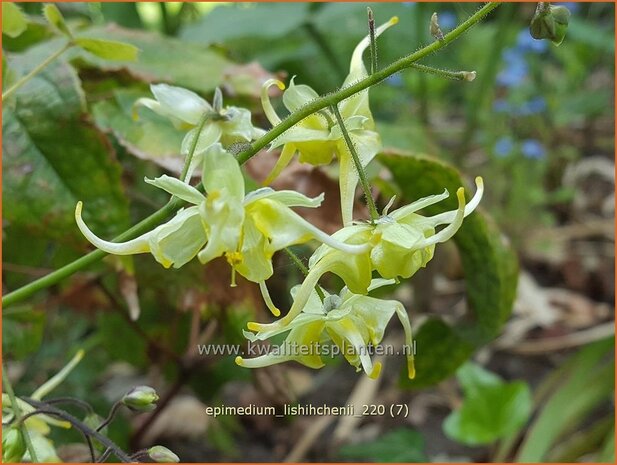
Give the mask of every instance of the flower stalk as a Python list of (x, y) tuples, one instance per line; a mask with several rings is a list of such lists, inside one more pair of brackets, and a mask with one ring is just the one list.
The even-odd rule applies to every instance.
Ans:
[(373, 223), (379, 216), (371, 191), (370, 185), (368, 181), (366, 173), (363, 168), (361, 162), (354, 145), (345, 126), (345, 125), (337, 104), (331, 106), (331, 109), (335, 116), (339, 127), (343, 135), (345, 142), (350, 153), (359, 177), (360, 183), (362, 187), (370, 214), (371, 220)]
[(2, 93), (2, 101), (9, 97), (38, 74), (46, 67), (60, 56), (66, 51), (73, 46), (73, 42), (69, 41), (62, 47), (47, 58), (33, 69), (27, 74), (22, 77), (16, 82), (8, 89)]

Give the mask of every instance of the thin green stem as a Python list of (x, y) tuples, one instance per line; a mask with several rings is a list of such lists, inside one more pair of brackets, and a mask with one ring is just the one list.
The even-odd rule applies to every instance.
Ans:
[(106, 419), (102, 421), (100, 425), (94, 430), (98, 432), (99, 432), (113, 420), (117, 412), (122, 405), (124, 405), (121, 400), (119, 400), (113, 405)]
[[(390, 76), (402, 70), (410, 67), (417, 61), (441, 49), (458, 38), (500, 5), (500, 1), (486, 4), (456, 28), (444, 36), (444, 40), (434, 42), (406, 57), (400, 59), (372, 75), (338, 91), (318, 98), (293, 113), (263, 136), (258, 139), (248, 148), (237, 155), (238, 163), (243, 164), (278, 137), (286, 131), (308, 116), (343, 100), (381, 82)], [(38, 291), (51, 286), (80, 270), (102, 259), (107, 254), (100, 250), (96, 250), (39, 279), (3, 296), (2, 301), (3, 307), (22, 301)], [(123, 241), (131, 239), (151, 229), (169, 216), (186, 203), (173, 198), (169, 203), (116, 238), (115, 241)]]
[(15, 418), (15, 423), (23, 436), (32, 463), (38, 463), (39, 461), (28, 431), (22, 420), (22, 414), (20, 409), (13, 389), (8, 376), (8, 372), (4, 363), (2, 363), (2, 371), (3, 385), (11, 403), (11, 409), (13, 410)]
[[(78, 271), (99, 261), (107, 255), (103, 250), (97, 249), (53, 272), (18, 289), (12, 292), (8, 293), (2, 297), (2, 305), (3, 309), (13, 304), (24, 300), (40, 290), (47, 288), (63, 280)], [(160, 223), (186, 203), (174, 198), (159, 210), (132, 227), (114, 239), (115, 242), (120, 242), (128, 240), (138, 236), (148, 231)]]
[(67, 50), (73, 46), (72, 42), (67, 42), (64, 46), (55, 52), (42, 62), (26, 75), (22, 77), (16, 82), (8, 89), (2, 93), (2, 101), (9, 97), (30, 80), (39, 73), (47, 66), (61, 55)]
[(368, 179), (354, 145), (345, 126), (337, 104), (331, 106), (331, 109), (335, 116), (342, 133), (348, 149), (352, 157), (366, 200), (367, 205), (369, 209), (370, 215), (373, 222), (379, 218), (379, 214), (372, 196), (370, 185)]
[[(285, 248), (284, 250), (291, 260), (303, 274), (305, 278), (309, 274), (309, 270), (298, 256), (289, 248)], [(325, 296), (322, 290), (319, 285), (315, 285), (315, 289), (322, 302), (325, 300)]]
[(410, 68), (412, 64), (432, 54), (456, 40), (491, 12), (500, 6), (502, 2), (491, 2), (486, 4), (456, 28), (444, 36), (444, 40), (436, 41), (405, 57), (398, 60), (370, 76), (360, 80), (354, 84), (327, 95), (322, 96), (314, 100), (289, 116), (252, 144), (251, 147), (238, 154), (238, 160), (241, 165), (289, 129), (310, 115), (335, 104), (381, 82), (390, 76), (406, 68)]
[(183, 182), (188, 182), (189, 169), (202, 131), (204, 127), (206, 122), (212, 118), (210, 112), (206, 112), (199, 121), (195, 135), (192, 142), (185, 160), (183, 168), (181, 173), (180, 178)]

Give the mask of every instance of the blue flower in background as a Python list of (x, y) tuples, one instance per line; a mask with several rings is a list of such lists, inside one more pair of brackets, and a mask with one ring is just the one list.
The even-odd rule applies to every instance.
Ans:
[(516, 48), (511, 48), (504, 51), (503, 58), (506, 63), (506, 67), (497, 75), (497, 84), (507, 87), (516, 87), (522, 84), (528, 74), (528, 66), (523, 53)]
[(390, 85), (394, 87), (401, 87), (403, 84), (403, 80), (400, 73), (396, 73), (396, 74), (389, 76), (386, 80), (386, 82)]
[(538, 140), (534, 139), (527, 139), (522, 142), (521, 147), (521, 151), (523, 155), (527, 158), (532, 159), (541, 159), (545, 157), (546, 151), (544, 147)]
[(521, 105), (517, 113), (523, 116), (528, 116), (546, 111), (547, 107), (546, 100), (542, 97), (535, 97)]
[(512, 112), (512, 105), (505, 100), (503, 99), (498, 99), (493, 102), (493, 111), (500, 113), (508, 113)]
[(512, 138), (508, 136), (504, 136), (495, 143), (494, 150), (495, 155), (501, 158), (508, 156), (512, 152), (514, 145)]
[(456, 14), (450, 11), (446, 11), (439, 13), (438, 19), (439, 17), (439, 24), (442, 29), (449, 30), (453, 29), (456, 27), (458, 20)]
[(533, 38), (530, 34), (528, 29), (524, 29), (520, 31), (517, 37), (517, 49), (522, 52), (528, 52), (540, 54), (548, 50), (548, 44), (546, 40), (537, 40)]

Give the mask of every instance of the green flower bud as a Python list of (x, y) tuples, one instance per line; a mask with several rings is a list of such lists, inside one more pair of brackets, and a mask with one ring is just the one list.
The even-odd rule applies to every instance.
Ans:
[(148, 454), (152, 460), (158, 463), (177, 463), (180, 461), (179, 457), (170, 450), (163, 446), (158, 445), (152, 447), (148, 450)]
[(549, 39), (556, 45), (560, 45), (565, 37), (568, 25), (570, 15), (570, 11), (564, 6), (555, 6), (544, 2), (539, 3), (530, 25), (530, 33), (533, 38), (538, 39)]
[(133, 410), (142, 411), (150, 411), (155, 409), (159, 397), (154, 389), (148, 386), (137, 386), (127, 393), (122, 399), (122, 403)]
[(21, 431), (15, 427), (11, 427), (3, 431), (2, 438), (2, 463), (17, 463), (22, 462), (22, 458), (26, 451), (26, 445)]

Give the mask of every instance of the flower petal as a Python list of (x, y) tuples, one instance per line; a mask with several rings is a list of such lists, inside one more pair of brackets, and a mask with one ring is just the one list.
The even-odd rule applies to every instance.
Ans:
[(198, 207), (191, 207), (179, 210), (175, 216), (168, 222), (156, 228), (149, 237), (149, 241), (151, 252), (157, 261), (166, 267), (173, 266), (175, 268), (179, 268), (194, 258), (206, 242), (207, 238), (201, 218)]
[[(473, 197), (465, 207), (464, 214), (465, 218), (475, 210), (479, 204), (483, 195), (484, 189), (483, 179), (480, 177), (476, 177), (475, 181), (477, 189)], [(446, 212), (427, 218), (433, 225), (437, 225), (450, 223), (454, 221), (457, 214), (458, 214), (458, 210), (456, 211)]]
[[(367, 348), (368, 341), (364, 340), (361, 330), (362, 326), (359, 327), (351, 318), (346, 318), (336, 321), (328, 322), (325, 329), (339, 347), (349, 363), (358, 368), (361, 365), (366, 374), (373, 378), (380, 373), (375, 371), (369, 354)], [(352, 351), (347, 346), (347, 344), (351, 345)]]
[(205, 196), (196, 189), (188, 184), (179, 180), (179, 179), (171, 177), (167, 175), (163, 175), (154, 179), (144, 178), (145, 182), (159, 188), (164, 190), (172, 195), (195, 205), (199, 204), (205, 200)]
[(413, 379), (415, 376), (415, 369), (413, 347), (413, 340), (411, 326), (409, 320), (408, 314), (404, 306), (397, 301), (396, 312), (398, 317), (403, 327), (405, 335), (405, 343), (406, 347), (405, 350), (407, 359), (408, 377), (409, 379)]
[(465, 199), (464, 190), (462, 187), (457, 190), (457, 197), (459, 204), (459, 206), (455, 213), (455, 215), (450, 224), (437, 233), (416, 243), (415, 248), (421, 248), (427, 247), (437, 243), (444, 242), (450, 239), (458, 230), (462, 224), (465, 212)]
[(236, 271), (249, 281), (258, 283), (269, 279), (273, 273), (272, 262), (272, 254), (269, 249), (267, 240), (256, 227), (250, 216), (245, 216), (242, 231), (241, 241), (242, 245), (240, 262), (236, 264)]
[(433, 195), (425, 197), (402, 207), (392, 212), (390, 215), (392, 218), (399, 222), (404, 221), (407, 216), (429, 206), (437, 203), (449, 197), (449, 192), (445, 188), (442, 194)]
[(139, 237), (129, 241), (121, 243), (114, 243), (103, 240), (96, 236), (88, 227), (82, 219), (82, 209), (83, 205), (81, 201), (76, 204), (75, 217), (78, 227), (88, 241), (98, 248), (108, 253), (118, 255), (129, 255), (150, 252), (149, 239), (153, 232), (151, 231)]
[(209, 147), (204, 156), (202, 181), (208, 195), (217, 191), (225, 193), (225, 201), (231, 204), (233, 201), (233, 207), (237, 209), (237, 203), (242, 204), (245, 192), (244, 181), (240, 167), (237, 160), (228, 152), (224, 150), (220, 144), (216, 143)]
[(235, 143), (242, 142), (248, 142), (253, 139), (254, 129), (251, 120), (251, 114), (249, 110), (243, 108), (233, 107), (227, 107), (222, 111), (222, 115), (229, 119), (219, 123), (222, 129), (222, 135), (221, 140), (223, 145), (227, 147)]
[(272, 300), (267, 287), (265, 281), (259, 281), (259, 286), (262, 296), (267, 307), (275, 317), (279, 317), (281, 313), (279, 309), (275, 306)]
[[(339, 163), (339, 179), (341, 199), (341, 206), (342, 220), (344, 225), (349, 225), (353, 219), (353, 207), (355, 199), (355, 193), (359, 178), (352, 156), (344, 140), (340, 139), (336, 144)], [(355, 148), (363, 168), (367, 166), (377, 154), (381, 147), (380, 139), (377, 133), (373, 131), (359, 131), (350, 134), (350, 138)]]
[(299, 325), (294, 325), (284, 343), (273, 351), (273, 353), (250, 359), (245, 359), (241, 357), (237, 357), (235, 361), (238, 365), (249, 368), (255, 368), (269, 366), (275, 364), (293, 360), (311, 368), (322, 368), (324, 364), (315, 344), (319, 341), (325, 325), (324, 321), (317, 320)]
[(305, 195), (295, 191), (286, 190), (276, 191), (274, 189), (267, 187), (263, 187), (251, 192), (247, 194), (244, 200), (244, 205), (246, 206), (255, 201), (266, 198), (279, 202), (289, 207), (300, 207), (315, 208), (320, 206), (324, 199), (324, 195), (323, 193), (316, 197), (312, 198), (305, 196)]
[(192, 125), (197, 125), (201, 117), (208, 111), (212, 111), (211, 105), (198, 95), (190, 90), (165, 84), (155, 84), (150, 86), (151, 91), (161, 106), (161, 110), (167, 115), (173, 116), (183, 121)]
[(304, 84), (298, 85), (294, 84), (295, 75), (290, 81), (288, 89), (283, 94), (283, 102), (286, 108), (293, 113), (312, 101), (319, 98), (319, 94), (309, 86)]
[(261, 92), (261, 101), (264, 112), (266, 116), (270, 123), (274, 126), (278, 125), (281, 121), (274, 109), (271, 103), (269, 96), (269, 89), (272, 85), (276, 85), (281, 90), (285, 90), (285, 84), (279, 80), (273, 79), (269, 79), (262, 85)]
[(285, 167), (287, 167), (292, 160), (294, 155), (296, 152), (296, 146), (292, 143), (286, 143), (283, 148), (275, 165), (270, 173), (267, 177), (263, 182), (263, 185), (269, 185), (278, 177)]
[[(206, 123), (201, 131), (197, 140), (197, 144), (195, 147), (194, 155), (202, 154), (211, 146), (220, 140), (222, 133), (220, 123), (211, 121)], [(181, 153), (186, 156), (190, 151), (195, 140), (196, 135), (198, 131), (198, 128), (193, 128), (184, 136), (181, 146)]]
[(272, 251), (277, 251), (292, 245), (300, 244), (315, 239), (335, 249), (341, 250), (349, 254), (367, 253), (370, 249), (370, 244), (363, 244), (353, 245), (338, 241), (322, 231), (304, 219), (284, 204), (270, 199), (264, 198), (250, 204), (247, 208), (247, 213), (251, 216), (257, 227), (270, 241), (270, 247)]

